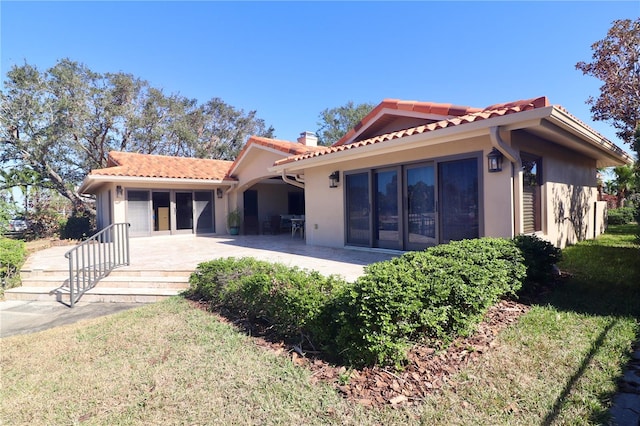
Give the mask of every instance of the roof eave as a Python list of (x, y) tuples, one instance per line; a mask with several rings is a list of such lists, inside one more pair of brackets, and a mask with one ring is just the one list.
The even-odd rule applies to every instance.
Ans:
[(626, 164), (633, 164), (635, 161), (632, 156), (612, 142), (585, 124), (580, 121), (564, 110), (553, 106), (553, 110), (548, 119), (549, 122), (576, 136), (587, 145), (592, 148), (601, 153), (598, 159), (598, 167), (605, 167)]
[(79, 188), (78, 192), (82, 194), (86, 193), (90, 195), (91, 191), (102, 184), (109, 183), (136, 184), (148, 184), (148, 183), (169, 185), (186, 184), (196, 186), (209, 186), (213, 185), (230, 187), (236, 185), (238, 182), (231, 178), (215, 179), (200, 179), (178, 178), (145, 177), (125, 176), (99, 175), (87, 175)]
[(543, 128), (545, 121), (551, 122), (568, 131), (588, 147), (598, 163), (599, 167), (633, 162), (633, 158), (614, 144), (560, 108), (550, 105), (516, 113), (504, 115), (439, 129), (432, 131), (385, 141), (317, 156), (276, 165), (268, 169), (272, 172), (293, 171), (301, 171), (308, 167), (315, 167), (349, 160), (373, 154), (381, 154), (414, 148), (418, 145), (423, 146), (433, 145), (459, 139), (463, 134), (465, 138), (487, 134), (490, 127), (498, 126), (509, 131), (534, 128)]

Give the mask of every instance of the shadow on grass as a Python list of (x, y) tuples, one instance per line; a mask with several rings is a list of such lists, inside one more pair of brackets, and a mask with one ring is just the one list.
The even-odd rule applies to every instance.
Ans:
[[(564, 270), (573, 275), (547, 295), (540, 302), (554, 307), (558, 310), (592, 316), (609, 317), (609, 321), (593, 342), (590, 349), (581, 362), (580, 366), (569, 379), (542, 424), (549, 425), (554, 423), (577, 382), (584, 374), (593, 359), (603, 347), (604, 343), (612, 329), (622, 320), (630, 318), (640, 321), (640, 250), (635, 246), (617, 247), (590, 243), (586, 243), (567, 248), (563, 253), (564, 259), (560, 266)], [(611, 230), (611, 235), (628, 235), (638, 229), (634, 224), (633, 228), (617, 227)], [(590, 419), (598, 424), (606, 420), (607, 412), (593, 411)], [(613, 393), (603, 393), (598, 397), (603, 401), (611, 400)], [(640, 339), (640, 331), (635, 336), (636, 340)]]
[[(613, 319), (608, 322), (606, 327), (602, 330), (598, 337), (593, 343), (589, 351), (585, 356), (581, 363), (579, 368), (576, 372), (567, 382), (561, 393), (556, 400), (551, 410), (550, 410), (542, 423), (545, 426), (553, 424), (560, 413), (562, 407), (568, 396), (570, 395), (571, 391), (577, 382), (583, 375), (596, 354), (597, 354), (604, 342), (607, 335), (619, 320)], [(600, 423), (603, 413), (593, 413), (592, 420)]]

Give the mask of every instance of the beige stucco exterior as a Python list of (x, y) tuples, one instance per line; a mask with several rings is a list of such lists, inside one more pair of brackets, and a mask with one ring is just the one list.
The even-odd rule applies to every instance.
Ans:
[[(204, 191), (212, 193), (214, 209), (214, 234), (227, 234), (226, 216), (227, 210), (227, 191), (229, 187), (203, 182), (193, 183), (174, 183), (170, 182), (162, 183), (149, 179), (119, 180), (115, 182), (106, 182), (93, 189), (95, 195), (98, 219), (98, 226), (102, 228), (113, 223), (129, 223), (130, 219), (127, 207), (127, 192), (133, 190), (145, 190), (153, 192), (169, 192), (174, 195), (175, 191), (183, 192)], [(223, 198), (217, 198), (216, 193), (217, 188), (223, 189)], [(172, 209), (175, 210), (174, 199), (172, 194)]]
[[(408, 191), (403, 173), (416, 165), (433, 165), (435, 176), (434, 192), (436, 203), (442, 204), (448, 196), (439, 174), (439, 165), (458, 162), (477, 166), (473, 192), (477, 194), (477, 205), (461, 211), (465, 219), (468, 210), (476, 235), (509, 238), (531, 229), (531, 191), (526, 199), (522, 156), (535, 157), (540, 181), (535, 185), (536, 235), (560, 247), (600, 235), (606, 227), (606, 204), (598, 201), (596, 168), (628, 163), (632, 158), (561, 108), (549, 105), (545, 98), (539, 98), (519, 109), (512, 113), (511, 106), (497, 106), (492, 109), (463, 111), (464, 121), (445, 112), (424, 112), (419, 108), (409, 111), (406, 103), (388, 111), (393, 102), (383, 102), (352, 131), (345, 136), (350, 138), (325, 151), (297, 149), (300, 145), (285, 141), (251, 140), (230, 168), (226, 181), (209, 182), (205, 180), (137, 178), (98, 176), (84, 186), (96, 195), (99, 225), (129, 221), (127, 206), (127, 190), (167, 191), (212, 191), (216, 234), (227, 234), (226, 216), (229, 211), (236, 208), (246, 212), (244, 197), (246, 191), (254, 191), (251, 199), (258, 203), (251, 217), (259, 221), (258, 232), (263, 232), (270, 217), (291, 214), (290, 193), (304, 193), (305, 236), (307, 244), (334, 247), (350, 245), (347, 236), (348, 194), (345, 188), (345, 176), (357, 173), (371, 175), (380, 170), (395, 170), (400, 177), (396, 220), (404, 221), (404, 242), (400, 240), (399, 249), (406, 249), (411, 225), (406, 204)], [(441, 208), (435, 208), (435, 235), (428, 244), (445, 242), (441, 236), (444, 217)], [(502, 171), (490, 172), (486, 156), (494, 150), (503, 156)], [(329, 175), (337, 171), (340, 179), (336, 187), (330, 187)], [(372, 238), (364, 247), (377, 248)], [(216, 196), (216, 189), (222, 189), (222, 199)], [(292, 156), (291, 152), (310, 153)], [(427, 128), (436, 122), (442, 125)], [(404, 132), (410, 126), (419, 126)]]

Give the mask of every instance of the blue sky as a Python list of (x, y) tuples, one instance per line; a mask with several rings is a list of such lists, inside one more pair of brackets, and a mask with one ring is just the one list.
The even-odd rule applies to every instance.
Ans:
[(275, 127), (277, 138), (295, 140), (301, 131), (318, 129), (318, 115), (323, 109), (342, 105), (348, 101), (377, 103), (386, 98), (440, 102), (477, 107), (546, 95), (552, 103), (561, 105), (627, 151), (631, 149), (618, 140), (610, 124), (593, 122), (585, 99), (599, 94), (600, 82), (574, 69), (577, 62), (591, 60), (593, 42), (604, 38), (613, 20), (640, 17), (640, 2), (250, 2), (0, 2), (1, 31), (1, 68), (3, 79), (9, 67), (27, 62), (44, 71), (64, 56), (83, 63), (96, 72), (126, 72), (149, 81), (153, 85), (204, 102), (216, 96), (244, 111), (257, 110), (257, 115)]

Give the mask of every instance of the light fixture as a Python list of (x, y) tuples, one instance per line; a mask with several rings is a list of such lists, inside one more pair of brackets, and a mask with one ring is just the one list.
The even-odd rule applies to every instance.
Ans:
[(123, 196), (123, 187), (121, 185), (117, 185), (116, 188), (116, 194), (117, 198), (122, 198)]
[(499, 172), (502, 170), (503, 154), (498, 150), (494, 147), (488, 155), (487, 153), (488, 165), (488, 169), (490, 173)]
[(330, 188), (334, 188), (338, 187), (338, 183), (340, 179), (340, 176), (339, 171), (335, 171), (329, 175), (330, 183)]
[(218, 199), (224, 198), (223, 197), (223, 192), (222, 188), (217, 188), (216, 191), (216, 195)]

